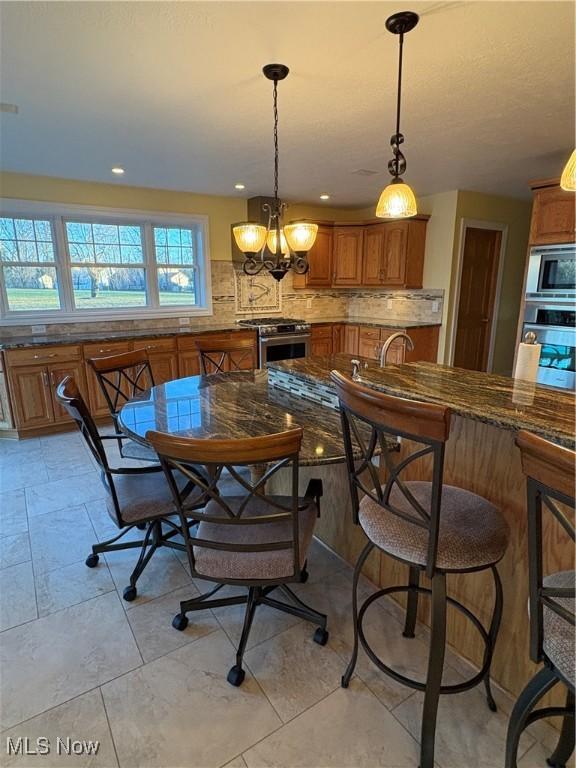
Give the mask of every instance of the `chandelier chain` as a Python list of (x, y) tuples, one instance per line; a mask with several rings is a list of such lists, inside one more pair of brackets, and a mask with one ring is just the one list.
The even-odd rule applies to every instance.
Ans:
[(277, 80), (274, 78), (273, 93), (273, 104), (274, 126), (274, 196), (277, 209), (278, 207), (278, 188), (279, 166), (278, 132), (278, 115), (277, 92)]

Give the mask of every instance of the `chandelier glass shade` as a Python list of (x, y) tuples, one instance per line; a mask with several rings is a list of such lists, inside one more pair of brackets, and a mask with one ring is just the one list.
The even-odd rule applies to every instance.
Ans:
[(576, 148), (572, 153), (562, 172), (560, 183), (561, 188), (566, 191), (576, 191)]
[(294, 222), (285, 226), (283, 221), (286, 204), (279, 199), (278, 192), (279, 161), (278, 134), (277, 83), (287, 77), (289, 70), (287, 66), (280, 64), (269, 64), (262, 69), (266, 78), (273, 81), (274, 147), (274, 197), (271, 203), (263, 205), (263, 210), (268, 213), (268, 226), (253, 222), (244, 222), (233, 226), (233, 232), (236, 244), (245, 256), (243, 267), (245, 274), (254, 275), (265, 269), (277, 280), (281, 280), (290, 269), (299, 274), (303, 274), (308, 271), (307, 253), (315, 243), (318, 226), (307, 222)]
[(388, 170), (393, 178), (391, 183), (381, 193), (376, 210), (376, 218), (395, 219), (411, 217), (417, 215), (417, 206), (415, 196), (412, 190), (403, 180), (402, 176), (406, 169), (406, 159), (400, 148), (405, 139), (400, 130), (403, 50), (404, 34), (412, 30), (418, 22), (419, 18), (417, 14), (409, 11), (404, 11), (389, 17), (386, 22), (386, 27), (388, 31), (399, 36), (399, 56), (396, 113), (396, 131), (390, 139), (393, 154), (393, 158), (388, 162)]

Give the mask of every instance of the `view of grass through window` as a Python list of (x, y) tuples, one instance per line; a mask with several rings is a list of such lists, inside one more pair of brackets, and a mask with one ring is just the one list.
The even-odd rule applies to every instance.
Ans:
[[(149, 306), (193, 306), (197, 304), (198, 294), (197, 252), (198, 233), (193, 227), (147, 225), (143, 223), (115, 223), (104, 221), (62, 219), (65, 242), (60, 242), (51, 220), (2, 217), (0, 221), (0, 279), (3, 283), (8, 312), (56, 311), (65, 308), (69, 311), (138, 308)], [(151, 253), (146, 252), (146, 226), (150, 227), (153, 248)], [(67, 274), (64, 299), (58, 281), (58, 274)]]

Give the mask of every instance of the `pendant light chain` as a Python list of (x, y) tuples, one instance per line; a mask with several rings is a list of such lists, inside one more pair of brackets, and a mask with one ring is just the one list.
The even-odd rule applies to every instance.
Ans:
[[(396, 143), (400, 145), (400, 125), (401, 103), (402, 75), (403, 51), (404, 33), (401, 33), (399, 37), (399, 57), (398, 72), (397, 95), (396, 135)], [(397, 178), (400, 174), (399, 167), (399, 158), (398, 153), (395, 158), (395, 175)]]
[(274, 125), (274, 129), (273, 133), (274, 137), (274, 196), (276, 208), (278, 210), (279, 162), (278, 135), (278, 116), (277, 93), (277, 79), (274, 79), (273, 92), (273, 105)]

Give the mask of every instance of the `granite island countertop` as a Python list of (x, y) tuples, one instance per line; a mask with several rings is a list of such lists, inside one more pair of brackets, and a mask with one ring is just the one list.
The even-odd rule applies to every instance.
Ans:
[[(382, 369), (372, 361), (361, 361), (369, 366), (361, 369), (361, 380), (365, 385), (389, 394), (449, 406), (455, 414), (510, 430), (526, 429), (564, 446), (574, 449), (576, 442), (574, 425), (576, 399), (573, 393), (515, 380), (511, 378), (425, 362), (390, 365)], [(329, 356), (268, 363), (271, 385), (288, 388), (296, 394), (299, 387), (315, 390), (314, 397), (319, 390), (323, 401), (335, 395), (334, 386), (330, 380), (330, 373), (334, 368), (350, 376), (352, 355), (338, 354)]]
[[(0, 350), (16, 349), (32, 347), (118, 341), (125, 339), (150, 338), (160, 338), (211, 333), (255, 330), (247, 326), (243, 326), (234, 321), (215, 323), (202, 323), (170, 329), (139, 329), (86, 331), (78, 333), (62, 334), (54, 334), (48, 333), (40, 335), (12, 336), (0, 336)], [(435, 326), (440, 324), (420, 321), (391, 321), (363, 318), (359, 319), (336, 317), (318, 318), (308, 321), (312, 325), (331, 323), (377, 327), (394, 329), (403, 328)]]

